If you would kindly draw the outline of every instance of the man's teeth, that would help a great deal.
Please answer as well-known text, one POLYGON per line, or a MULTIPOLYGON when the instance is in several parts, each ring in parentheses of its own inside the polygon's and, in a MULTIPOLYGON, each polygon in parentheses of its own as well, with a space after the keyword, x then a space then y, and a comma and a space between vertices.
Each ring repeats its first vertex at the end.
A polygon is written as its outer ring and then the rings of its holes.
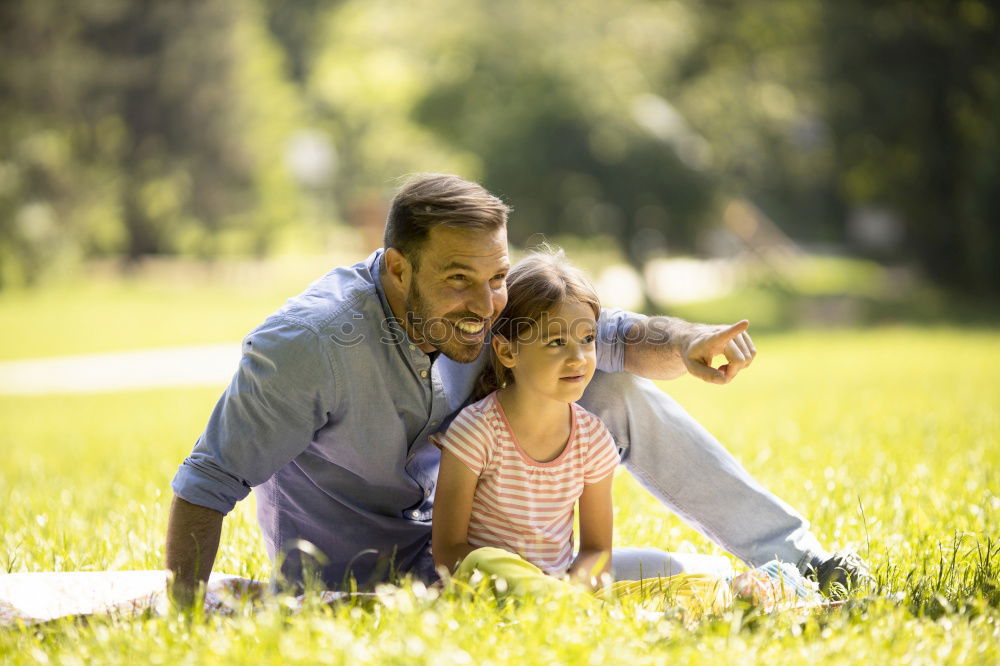
POLYGON ((484 326, 484 322, 474 323, 464 322, 460 322, 456 324, 459 329, 465 333, 470 334, 477 334, 482 330, 484 326))

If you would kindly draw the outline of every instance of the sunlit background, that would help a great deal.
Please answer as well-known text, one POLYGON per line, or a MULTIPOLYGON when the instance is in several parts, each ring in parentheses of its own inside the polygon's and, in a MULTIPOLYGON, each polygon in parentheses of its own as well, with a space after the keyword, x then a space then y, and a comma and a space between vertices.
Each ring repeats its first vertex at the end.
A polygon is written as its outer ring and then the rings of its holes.
POLYGON ((512 205, 511 240, 519 248, 545 238, 564 245, 593 275, 607 301, 636 308, 729 318, 749 302, 760 326, 852 324, 943 316, 991 317, 1000 283, 1000 10, 980 0, 940 3, 645 1, 539 2, 315 0, 284 2, 82 0, 2 3, 0 25, 0 289, 8 292, 90 277, 192 274, 221 277, 220 264, 277 257, 323 257, 326 264, 355 260, 379 245, 386 204, 405 173, 442 170, 480 181, 512 205))
MULTIPOLYGON (((760 355, 724 389, 688 377, 662 384, 764 484, 807 515, 824 546, 855 548, 873 564, 879 599, 802 624, 738 613, 693 632, 667 621, 646 625, 594 619, 575 605, 498 612, 495 603, 382 605, 371 613, 347 606, 221 625, 111 618, 41 630, 0 631, 0 662, 194 663, 206 660, 322 663, 792 663, 997 663, 1000 562, 1000 68, 1000 5, 990 0, 403 0, 7 0, 0 2, 0 573, 161 569, 171 481, 236 367, 242 336, 331 267, 358 262, 379 246, 387 204, 407 173, 445 170, 479 181, 511 204, 510 235, 515 256, 543 240, 559 244, 594 279, 604 303, 716 324, 748 318, 760 355)), ((717 554, 723 551, 650 498, 624 471, 615 482, 615 544, 717 554)), ((227 517, 216 570, 265 579, 271 574, 250 500, 227 517)))

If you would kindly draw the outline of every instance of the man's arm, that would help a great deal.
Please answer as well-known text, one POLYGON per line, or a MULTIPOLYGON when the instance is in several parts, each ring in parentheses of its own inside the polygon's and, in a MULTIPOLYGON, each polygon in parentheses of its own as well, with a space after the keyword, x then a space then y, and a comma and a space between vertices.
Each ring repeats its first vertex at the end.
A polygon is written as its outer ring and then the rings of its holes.
POLYGON ((262 483, 306 448, 317 430, 325 424, 329 410, 338 409, 331 361, 316 331, 283 317, 272 317, 244 339, 243 352, 237 372, 213 412, 205 429, 191 454, 180 467, 172 483, 174 494, 166 538, 166 567, 175 574, 174 597, 178 602, 190 603, 199 582, 207 581, 218 549, 223 516, 250 493, 251 488, 262 483))
POLYGON ((207 583, 218 549, 224 515, 217 511, 190 503, 175 495, 171 506, 166 539, 166 567, 173 575, 171 595, 176 604, 184 607, 191 606, 199 583, 207 583))
POLYGON ((633 374, 651 379, 673 379, 687 372, 707 382, 726 385, 741 370, 748 366, 756 355, 756 350, 750 337, 746 332, 750 322, 744 320, 729 326, 690 323, 677 318, 661 316, 640 319, 630 327, 625 337, 624 370, 633 374), (724 355, 727 362, 717 368, 711 366, 716 355, 724 355))

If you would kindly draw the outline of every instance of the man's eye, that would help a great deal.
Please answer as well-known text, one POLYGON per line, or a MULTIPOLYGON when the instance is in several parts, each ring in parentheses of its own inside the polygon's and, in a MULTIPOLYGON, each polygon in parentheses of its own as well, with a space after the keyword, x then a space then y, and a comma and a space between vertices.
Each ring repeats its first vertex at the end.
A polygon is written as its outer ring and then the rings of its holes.
POLYGON ((556 347, 563 346, 566 342, 561 338, 557 338, 549 341, 547 344, 548 347, 556 347))
POLYGON ((449 280, 454 281, 458 281, 462 282, 466 281, 466 277, 463 275, 459 274, 457 275, 453 275, 448 278, 449 280))

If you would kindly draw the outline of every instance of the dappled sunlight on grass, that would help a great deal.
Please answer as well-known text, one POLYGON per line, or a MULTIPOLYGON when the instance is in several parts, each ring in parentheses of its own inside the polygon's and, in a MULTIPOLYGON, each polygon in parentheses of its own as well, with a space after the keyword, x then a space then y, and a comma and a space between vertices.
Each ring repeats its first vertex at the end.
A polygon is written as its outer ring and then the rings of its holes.
MULTIPOLYGON (((0 399, 0 502, 4 507, 0 537, 0 571, 137 569, 162 569, 162 545, 171 493, 169 484, 178 464, 191 449, 219 394, 216 390, 200 389, 75 396, 54 396, 0 399)), ((217 570, 244 575, 267 575, 269 568, 256 527, 252 500, 241 504, 226 522, 217 570)))
MULTIPOLYGON (((756 338, 760 353, 753 366, 726 388, 685 378, 661 384, 729 447, 758 479, 808 516, 827 546, 853 546, 870 559, 880 585, 877 600, 862 600, 857 593, 844 609, 808 618, 761 616, 741 608, 689 628, 670 617, 652 621, 625 608, 582 609, 563 599, 533 599, 516 606, 484 597, 469 600, 411 585, 384 590, 380 602, 337 606, 309 605, 297 615, 277 607, 227 618, 106 618, 0 631, 0 659, 14 663, 53 661, 133 662, 138 654, 148 661, 296 662, 346 664, 421 663, 753 663, 813 661, 891 663, 913 660, 936 663, 989 663, 998 660, 1000 547, 995 536, 1000 510, 1000 382, 1000 338, 993 333, 889 329, 864 332, 806 333, 756 338)), ((5 571, 143 569, 160 568, 172 474, 202 429, 219 391, 201 389, 0 399, 0 567, 5 571)), ((650 499, 625 472, 615 481, 616 544, 716 553, 721 551, 650 499)), ((270 572, 250 501, 242 502, 226 522, 216 570, 265 579, 270 572)))

